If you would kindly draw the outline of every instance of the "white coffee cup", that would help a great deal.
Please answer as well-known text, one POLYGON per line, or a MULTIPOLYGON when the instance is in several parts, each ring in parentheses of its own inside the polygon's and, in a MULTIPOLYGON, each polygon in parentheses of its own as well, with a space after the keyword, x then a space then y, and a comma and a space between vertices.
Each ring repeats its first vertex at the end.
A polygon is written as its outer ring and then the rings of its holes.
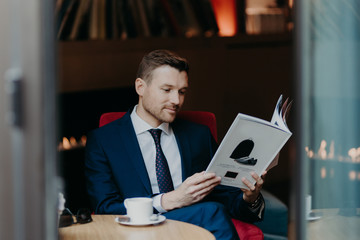
POLYGON ((306 216, 307 218, 310 214, 312 209, 312 199, 311 195, 306 195, 305 202, 306 216))
POLYGON ((130 217, 130 221, 136 223, 146 223, 150 221, 150 218, 153 214, 153 200, 152 198, 140 197, 134 197, 136 198, 131 198, 125 199, 124 204, 127 211, 127 216, 130 217))

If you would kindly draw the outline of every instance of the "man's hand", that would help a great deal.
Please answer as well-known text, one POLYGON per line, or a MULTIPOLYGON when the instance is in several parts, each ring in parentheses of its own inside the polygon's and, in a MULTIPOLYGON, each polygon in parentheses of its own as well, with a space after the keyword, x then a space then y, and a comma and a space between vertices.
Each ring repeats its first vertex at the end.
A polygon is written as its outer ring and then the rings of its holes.
POLYGON ((191 205, 192 204, 200 201, 204 198, 213 190, 215 186, 219 185, 221 181, 221 177, 216 177, 215 173, 209 173, 201 172, 193 175, 187 178, 180 186, 180 187, 173 191, 166 193, 162 196, 161 203, 163 208, 168 211, 173 209, 191 205))
POLYGON ((261 189, 264 183, 264 179, 267 173, 265 170, 264 172, 260 178, 255 172, 253 172, 251 174, 252 176, 256 181, 255 185, 252 185, 247 178, 242 178, 242 182, 250 189, 241 189, 243 192, 243 198, 246 202, 251 203, 252 203, 256 200, 259 195, 261 189))

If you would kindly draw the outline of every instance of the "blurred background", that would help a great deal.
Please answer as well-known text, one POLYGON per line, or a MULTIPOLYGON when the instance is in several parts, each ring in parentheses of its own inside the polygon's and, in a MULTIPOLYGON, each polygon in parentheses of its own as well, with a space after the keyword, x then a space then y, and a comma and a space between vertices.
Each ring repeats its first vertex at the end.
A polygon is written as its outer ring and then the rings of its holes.
MULTIPOLYGON (((83 158, 87 132, 97 127, 100 116, 103 112, 126 111, 138 101, 133 87, 139 62, 145 54, 155 49, 169 49, 188 59, 190 63, 189 83, 190 87, 183 109, 215 112, 220 142, 236 115, 240 112, 270 121, 277 100, 280 94, 295 100, 287 123, 294 134, 281 152, 279 164, 269 172, 264 188, 284 203, 289 210, 289 239, 308 239, 314 228, 320 231, 319 236, 330 230, 317 222, 307 222, 305 196, 312 195, 312 209, 336 209, 336 214, 357 221, 359 213, 360 153, 359 71, 360 5, 356 0, 303 0, 64 0, 42 1, 7 0, 0 3, 1 96, 0 103, 1 191, 0 206, 4 209, 0 229, 0 239, 49 239, 56 238, 55 218, 52 212, 56 205, 57 191, 66 191, 67 204, 75 208, 88 204, 82 176, 83 158)), ((359 233, 356 227, 349 227, 350 239, 359 233)))

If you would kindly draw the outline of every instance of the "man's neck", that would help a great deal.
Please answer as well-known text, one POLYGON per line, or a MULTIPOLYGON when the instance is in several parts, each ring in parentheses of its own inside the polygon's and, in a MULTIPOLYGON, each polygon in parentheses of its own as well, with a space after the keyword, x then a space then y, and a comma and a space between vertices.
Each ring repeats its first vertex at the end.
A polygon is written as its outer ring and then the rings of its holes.
POLYGON ((140 104, 136 106, 135 112, 140 118, 151 126, 155 128, 156 128, 162 124, 164 122, 161 122, 153 117, 147 112, 146 112, 144 108, 140 105, 140 104))

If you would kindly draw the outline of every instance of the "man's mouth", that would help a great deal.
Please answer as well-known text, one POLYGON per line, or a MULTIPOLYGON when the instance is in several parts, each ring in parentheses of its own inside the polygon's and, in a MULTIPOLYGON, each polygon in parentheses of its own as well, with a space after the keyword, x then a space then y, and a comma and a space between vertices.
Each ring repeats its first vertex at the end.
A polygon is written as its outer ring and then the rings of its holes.
POLYGON ((173 113, 177 113, 178 112, 178 108, 168 107, 164 108, 168 111, 173 113))

